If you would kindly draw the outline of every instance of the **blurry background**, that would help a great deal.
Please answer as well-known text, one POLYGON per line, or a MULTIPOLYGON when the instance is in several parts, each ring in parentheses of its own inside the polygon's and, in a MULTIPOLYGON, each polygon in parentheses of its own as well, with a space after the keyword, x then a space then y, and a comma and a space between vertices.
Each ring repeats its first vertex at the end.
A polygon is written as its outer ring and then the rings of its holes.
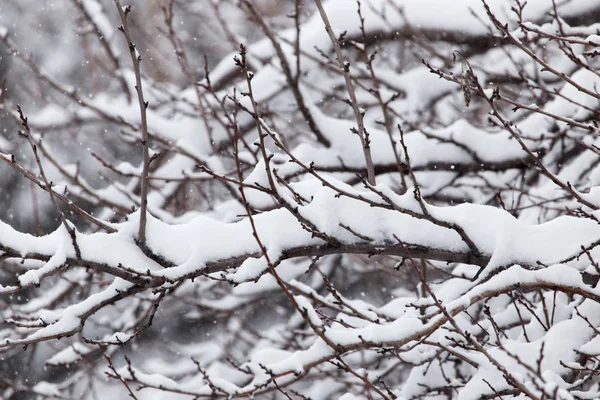
MULTIPOLYGON (((4 30, 25 58, 29 58, 43 73, 69 88, 74 88, 80 96, 91 98, 98 92, 123 89, 114 74, 115 66, 111 57, 107 57, 106 45, 112 50, 118 62, 130 64, 122 34, 116 30, 119 22, 112 0, 59 0, 41 3, 35 0, 5 0, 0 3, 0 29, 4 30)), ((260 32, 239 10, 234 2, 215 0, 179 0, 173 3, 173 22, 187 55, 195 80, 204 76, 205 58, 211 68, 225 55, 237 50, 240 42, 251 43, 259 37, 260 32), (221 22, 226 24, 226 31, 221 22)), ((13 153, 20 159, 31 159, 31 148, 17 134, 18 126, 8 113, 14 113, 14 104, 21 104, 26 114, 33 115, 50 103, 72 108, 71 101, 49 85, 40 81, 35 71, 22 59, 15 56, 0 41, 0 81, 4 86, 0 111, 0 150, 13 153)), ((181 87, 190 86, 190 79, 183 73, 171 44, 166 36, 165 10, 171 3, 166 0, 132 0, 126 2, 135 8, 135 22, 131 26, 135 42, 144 58, 142 71, 148 78, 157 82, 181 87)), ((0 164, 0 220, 9 221, 17 229, 40 233, 57 226, 56 216, 49 204, 48 198, 32 190, 32 186, 8 165, 0 164), (23 213, 23 204, 31 204, 31 213, 23 213)), ((118 159, 134 162, 139 159, 139 150, 98 134, 102 127, 64 126, 57 124, 56 129, 40 132, 48 143, 63 150, 68 160, 86 159, 79 166, 89 179, 99 178, 94 172, 101 166, 88 155, 90 148, 101 154, 114 154, 118 159)), ((292 0, 260 0, 255 2, 276 27, 290 23, 285 14, 291 12, 292 0)))

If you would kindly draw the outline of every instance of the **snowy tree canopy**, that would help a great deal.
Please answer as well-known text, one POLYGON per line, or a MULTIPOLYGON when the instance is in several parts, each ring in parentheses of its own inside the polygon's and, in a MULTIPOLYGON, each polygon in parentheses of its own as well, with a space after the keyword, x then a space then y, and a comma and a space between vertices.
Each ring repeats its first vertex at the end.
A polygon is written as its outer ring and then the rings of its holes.
POLYGON ((596 0, 263 0, 143 1, 61 0, 45 5, 30 0, 0 5, 2 202, 0 234, 0 398, 99 399, 271 398, 276 399, 600 399, 600 126, 600 3, 596 0))

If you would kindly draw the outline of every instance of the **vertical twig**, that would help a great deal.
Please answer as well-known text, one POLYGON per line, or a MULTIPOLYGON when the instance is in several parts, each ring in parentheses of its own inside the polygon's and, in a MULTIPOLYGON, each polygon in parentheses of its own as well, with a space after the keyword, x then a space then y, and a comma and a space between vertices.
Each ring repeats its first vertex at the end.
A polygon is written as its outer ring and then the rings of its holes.
POLYGON ((367 50, 368 44, 368 39, 365 27, 365 19, 362 14, 361 5, 360 1, 357 1, 357 11, 360 21, 360 28, 362 36, 362 46, 357 46, 362 53, 374 87, 369 90, 376 98, 379 104, 384 119, 383 124, 387 132, 394 155, 400 179, 401 187, 403 191, 407 191, 407 186, 403 167, 397 147, 397 143, 393 138, 393 121, 389 111, 389 103, 393 101, 401 95, 397 92, 389 99, 385 102, 381 92, 379 79, 377 78, 373 64, 377 51, 373 51, 370 55, 367 50))
POLYGON ((367 174, 367 180, 370 185, 376 185, 374 167, 371 153, 369 136, 364 125, 364 111, 360 109, 356 95, 355 88, 350 73, 350 63, 344 60, 341 50, 339 40, 334 34, 327 15, 323 7, 321 0, 314 0, 317 7, 333 46, 339 64, 343 72, 348 93, 350 97, 349 102, 353 110, 358 127, 357 132, 361 142, 365 159, 367 174))
POLYGON ((295 34, 294 47, 294 52, 296 59, 296 73, 294 77, 294 81, 296 88, 298 85, 300 80, 301 74, 301 51, 300 42, 301 28, 300 11, 303 7, 302 0, 295 0, 295 5, 293 17, 294 21, 295 34))
POLYGON ((143 167, 141 177, 140 202, 140 217, 137 241, 141 245, 145 245, 146 237, 147 204, 148 186, 148 177, 150 161, 149 148, 149 137, 147 125, 147 111, 148 103, 144 100, 140 67, 141 57, 134 44, 132 39, 127 20, 127 16, 131 10, 131 6, 127 5, 122 8, 120 0, 113 0, 116 6, 122 22, 118 29, 123 33, 126 39, 132 61, 133 69, 136 81, 136 88, 140 111, 143 154, 143 167))
POLYGON ((36 192, 36 186, 34 182, 30 181, 31 194, 32 208, 33 220, 35 227, 36 234, 39 236, 43 236, 43 232, 40 221, 38 204, 36 192))

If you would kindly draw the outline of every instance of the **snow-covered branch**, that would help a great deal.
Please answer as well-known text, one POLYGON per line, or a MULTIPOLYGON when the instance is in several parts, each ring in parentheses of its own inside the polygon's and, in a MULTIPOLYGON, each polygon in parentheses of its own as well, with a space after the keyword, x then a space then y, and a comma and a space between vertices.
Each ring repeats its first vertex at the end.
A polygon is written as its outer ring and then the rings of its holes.
POLYGON ((14 26, 0 11, 0 44, 12 60, 0 93, 3 132, 0 144, 4 209, 0 216, 0 396, 52 398, 159 398, 416 399, 587 399, 599 397, 600 257, 600 127, 598 4, 592 1, 418 0, 304 1, 224 0, 115 3, 116 9, 95 0, 61 0, 64 10, 39 12, 32 0, 8 6, 7 16, 28 16, 14 26), (46 41, 54 28, 65 41, 46 41))

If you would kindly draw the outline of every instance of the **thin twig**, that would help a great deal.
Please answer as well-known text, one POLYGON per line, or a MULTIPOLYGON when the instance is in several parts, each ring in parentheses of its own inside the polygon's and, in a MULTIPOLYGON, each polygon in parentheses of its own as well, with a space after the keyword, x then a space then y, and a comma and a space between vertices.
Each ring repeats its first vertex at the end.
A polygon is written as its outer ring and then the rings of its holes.
POLYGON ((338 62, 340 67, 343 72, 347 90, 350 97, 349 102, 353 110, 358 127, 356 132, 360 138, 365 159, 367 174, 367 180, 371 186, 376 186, 376 181, 371 151, 369 135, 365 128, 364 121, 364 112, 360 107, 357 98, 355 89, 350 72, 350 63, 344 60, 341 50, 340 41, 334 33, 327 15, 323 7, 321 0, 314 0, 325 26, 325 28, 329 36, 335 51, 338 62))
POLYGON ((133 42, 128 24, 127 17, 131 10, 131 6, 121 6, 120 0, 114 0, 116 6, 121 19, 122 25, 119 26, 119 30, 123 33, 126 39, 130 54, 134 73, 136 81, 136 88, 140 112, 142 141, 143 163, 143 167, 141 175, 140 192, 140 216, 138 234, 138 241, 140 245, 145 246, 146 238, 147 200, 149 185, 148 181, 149 167, 151 161, 149 151, 149 138, 147 122, 147 111, 148 104, 144 99, 140 64, 142 59, 133 42))

